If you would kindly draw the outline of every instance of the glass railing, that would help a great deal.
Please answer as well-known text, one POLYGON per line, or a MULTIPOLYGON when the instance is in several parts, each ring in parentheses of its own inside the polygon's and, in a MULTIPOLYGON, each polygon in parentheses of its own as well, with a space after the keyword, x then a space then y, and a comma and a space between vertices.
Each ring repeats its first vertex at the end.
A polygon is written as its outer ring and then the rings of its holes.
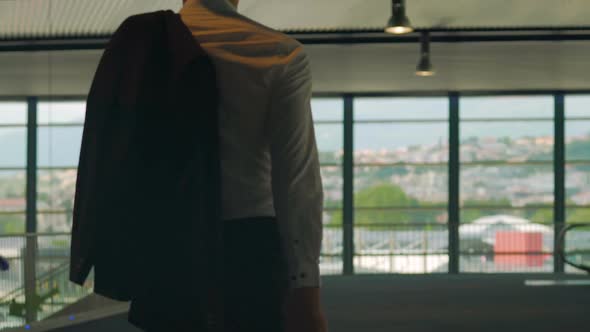
POLYGON ((0 255, 7 264, 7 269, 0 270, 0 330, 12 327, 16 327, 47 318, 71 304, 92 293, 94 274, 91 272, 85 285, 81 287, 69 281, 70 233, 54 233, 48 234, 34 233, 20 234, 0 235, 0 255))
MULTIPOLYGON (((502 215, 491 218, 483 218, 478 222, 463 223, 459 225, 459 248, 460 268, 462 273, 553 273, 553 255, 554 225, 547 223, 537 223, 509 216, 502 215)), ((449 238, 448 223, 387 223, 382 223, 359 223, 352 226, 354 249, 353 261, 355 274, 414 274, 449 273, 449 238)), ((343 225, 324 225, 324 233, 320 263, 320 270, 323 275, 342 273, 343 225)))

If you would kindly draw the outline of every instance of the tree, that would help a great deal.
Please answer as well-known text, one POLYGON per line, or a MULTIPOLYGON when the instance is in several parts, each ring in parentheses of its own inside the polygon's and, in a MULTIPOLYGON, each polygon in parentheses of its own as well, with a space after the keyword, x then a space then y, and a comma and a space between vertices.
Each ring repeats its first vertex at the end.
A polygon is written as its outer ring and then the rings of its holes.
POLYGON ((569 223, 590 223, 590 208, 586 208, 588 209, 575 209, 572 213, 568 214, 567 221, 569 223))
MULTIPOLYGON (((411 221, 409 214, 405 211, 395 210, 388 210, 387 207, 403 207, 418 206, 417 200, 411 198, 405 193, 401 187, 388 183, 381 183, 374 186, 367 188, 355 193, 354 199, 356 207, 382 207, 385 209, 365 210, 361 210, 357 209, 355 213, 355 224, 380 224, 407 223, 411 221)), ((333 212, 331 216, 330 225, 342 225, 342 212, 338 210, 333 212)))
POLYGON ((538 223, 540 223, 549 224, 553 222, 553 213, 552 209, 537 209, 529 216, 526 217, 533 222, 538 223))

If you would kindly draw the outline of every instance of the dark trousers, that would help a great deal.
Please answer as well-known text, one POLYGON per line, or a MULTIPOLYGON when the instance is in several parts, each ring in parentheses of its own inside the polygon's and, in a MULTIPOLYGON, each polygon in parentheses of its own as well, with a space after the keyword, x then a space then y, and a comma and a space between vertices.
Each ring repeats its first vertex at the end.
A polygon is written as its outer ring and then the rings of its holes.
MULTIPOLYGON (((224 332, 283 332, 283 320, 281 306, 287 290, 287 281, 286 260, 282 249, 277 225, 275 217, 254 217, 224 221, 224 241, 225 245, 223 290, 224 302, 224 332)), ((157 299, 134 299, 131 303, 128 319, 130 323, 143 330, 149 332, 176 331, 180 332, 189 331, 201 332, 210 331, 206 322, 196 318, 192 319, 190 311, 182 313, 174 308, 164 297, 157 299)), ((195 301, 194 314, 199 309, 195 301)))

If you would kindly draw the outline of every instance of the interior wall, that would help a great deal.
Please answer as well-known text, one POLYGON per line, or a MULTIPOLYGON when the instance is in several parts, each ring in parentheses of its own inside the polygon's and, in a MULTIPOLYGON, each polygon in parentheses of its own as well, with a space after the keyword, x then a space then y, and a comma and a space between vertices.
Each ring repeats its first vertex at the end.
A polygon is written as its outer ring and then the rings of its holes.
MULTIPOLYGON (((416 77, 414 73, 419 54, 419 45, 412 43, 330 45, 306 45, 305 49, 309 52, 313 73, 313 85, 315 93, 338 92, 382 92, 472 90, 551 90, 556 89, 573 90, 590 88, 590 41, 570 41, 554 42, 536 41, 526 42, 432 43, 431 48, 431 59, 437 73, 434 77, 416 77)), ((86 95, 103 50, 86 50, 82 51, 68 51, 10 52, 0 53, 0 96, 31 95, 86 95)))

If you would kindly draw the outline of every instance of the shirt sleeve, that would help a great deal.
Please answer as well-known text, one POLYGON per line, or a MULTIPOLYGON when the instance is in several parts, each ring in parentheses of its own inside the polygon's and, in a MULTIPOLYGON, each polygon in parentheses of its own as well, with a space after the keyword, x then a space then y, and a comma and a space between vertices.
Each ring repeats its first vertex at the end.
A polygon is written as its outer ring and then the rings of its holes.
POLYGON ((323 211, 323 190, 311 108, 311 99, 312 89, 310 63, 307 56, 301 46, 291 56, 288 64, 284 66, 278 79, 274 82, 269 113, 269 134, 272 165, 272 187, 275 211, 283 250, 286 254, 288 268, 289 288, 310 287, 321 287, 319 263, 323 231, 322 219, 323 211))

